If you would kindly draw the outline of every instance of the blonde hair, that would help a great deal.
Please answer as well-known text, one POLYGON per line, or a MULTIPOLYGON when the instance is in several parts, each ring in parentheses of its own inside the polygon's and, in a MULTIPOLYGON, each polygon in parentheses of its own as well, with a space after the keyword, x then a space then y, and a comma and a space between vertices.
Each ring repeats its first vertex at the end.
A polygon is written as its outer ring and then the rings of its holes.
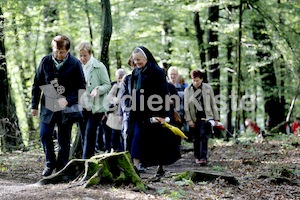
POLYGON ((77 52, 84 51, 88 51, 90 55, 92 52, 92 46, 90 42, 80 42, 75 48, 77 52))

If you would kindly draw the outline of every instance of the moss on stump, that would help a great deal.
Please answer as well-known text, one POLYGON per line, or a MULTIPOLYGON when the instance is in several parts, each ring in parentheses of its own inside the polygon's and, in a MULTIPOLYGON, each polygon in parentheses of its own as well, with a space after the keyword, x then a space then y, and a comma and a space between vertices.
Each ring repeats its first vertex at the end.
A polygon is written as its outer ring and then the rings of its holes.
POLYGON ((73 181, 88 187, 99 184, 113 184, 117 186, 133 184, 135 188, 141 191, 145 191, 145 186, 141 179, 134 170, 129 152, 118 152, 120 153, 115 153, 96 155, 89 159, 74 159, 69 162, 62 170, 48 177, 45 177, 36 183, 40 185, 50 184, 65 183, 73 181))

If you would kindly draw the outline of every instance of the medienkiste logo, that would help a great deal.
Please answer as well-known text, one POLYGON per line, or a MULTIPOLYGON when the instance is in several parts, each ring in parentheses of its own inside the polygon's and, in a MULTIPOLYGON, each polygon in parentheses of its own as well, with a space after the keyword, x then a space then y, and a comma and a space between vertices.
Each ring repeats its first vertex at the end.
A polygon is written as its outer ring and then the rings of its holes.
POLYGON ((45 96, 45 107, 50 110, 54 112, 64 110, 65 108, 60 107, 58 101, 60 98, 64 98, 66 97, 62 95, 65 91, 65 87, 61 85, 58 84, 58 80, 56 79, 55 79, 51 81, 50 84, 40 86, 40 88, 43 92, 45 96))

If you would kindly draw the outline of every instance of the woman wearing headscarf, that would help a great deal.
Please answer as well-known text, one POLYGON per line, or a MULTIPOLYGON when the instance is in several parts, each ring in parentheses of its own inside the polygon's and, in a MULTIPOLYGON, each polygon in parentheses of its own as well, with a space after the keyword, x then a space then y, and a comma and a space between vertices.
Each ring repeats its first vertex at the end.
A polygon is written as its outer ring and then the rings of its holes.
POLYGON ((158 65, 151 52, 147 48, 140 46, 134 49, 132 53, 133 62, 137 67, 132 71, 131 86, 132 103, 130 109, 130 126, 131 128, 128 137, 128 145, 133 161, 134 166, 137 172, 142 172, 141 163, 142 163, 144 167, 159 165, 156 175, 159 177, 164 175, 163 165, 167 165, 172 164, 178 160, 181 156, 179 143, 180 137, 175 135, 167 129, 163 128, 160 123, 150 123, 152 117, 159 117, 163 119, 169 115, 169 108, 167 107, 166 100, 168 103, 168 88, 165 73, 158 65))

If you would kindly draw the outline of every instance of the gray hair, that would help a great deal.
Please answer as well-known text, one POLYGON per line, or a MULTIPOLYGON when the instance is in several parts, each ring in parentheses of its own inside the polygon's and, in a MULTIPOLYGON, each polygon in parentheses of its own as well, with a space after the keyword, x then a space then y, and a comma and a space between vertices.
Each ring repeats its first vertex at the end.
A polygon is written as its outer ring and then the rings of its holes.
POLYGON ((116 77, 124 76, 126 73, 127 72, 123 69, 122 68, 118 69, 115 73, 116 77))
POLYGON ((176 66, 172 66, 168 69, 167 73, 170 74, 171 74, 172 71, 175 71, 178 75, 178 68, 176 66))

